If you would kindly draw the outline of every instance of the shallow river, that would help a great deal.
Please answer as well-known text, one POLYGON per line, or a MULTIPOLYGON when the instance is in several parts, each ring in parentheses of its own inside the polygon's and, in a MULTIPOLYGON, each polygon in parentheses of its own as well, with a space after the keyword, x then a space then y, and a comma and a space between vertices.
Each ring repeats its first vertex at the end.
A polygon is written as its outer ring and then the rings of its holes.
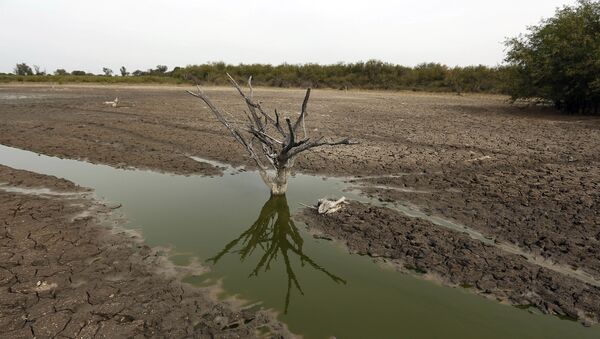
POLYGON ((348 254, 345 249, 328 241, 316 239, 308 233, 304 224, 294 221, 290 216, 305 204, 312 204, 324 196, 345 196, 352 199, 358 199, 355 193, 347 192, 348 185, 341 179, 296 174, 291 180, 287 198, 269 199, 269 193, 256 172, 241 172, 227 167, 224 175, 215 177, 169 175, 149 171, 116 169, 108 166, 46 156, 0 145, 0 163, 11 167, 65 178, 83 186, 93 188, 100 199, 123 204, 120 210, 128 219, 126 227, 140 229, 148 245, 171 247, 171 260, 181 265, 196 260, 210 268, 210 273, 185 278, 190 283, 204 285, 220 282, 224 290, 223 298, 234 295, 250 303, 261 303, 263 307, 274 309, 293 332, 310 338, 467 338, 600 338, 600 326, 586 328, 578 323, 497 303, 460 288, 448 288, 420 278, 417 274, 403 274, 376 265, 370 258, 348 254))

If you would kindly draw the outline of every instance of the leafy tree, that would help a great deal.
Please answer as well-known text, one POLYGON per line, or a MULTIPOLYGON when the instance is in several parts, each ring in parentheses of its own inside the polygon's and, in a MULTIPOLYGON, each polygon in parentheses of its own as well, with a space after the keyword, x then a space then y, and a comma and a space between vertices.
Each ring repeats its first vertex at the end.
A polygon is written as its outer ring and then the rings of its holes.
POLYGON ((113 70, 109 68, 105 67, 104 66, 102 70, 105 76, 112 76, 113 72, 113 70))
POLYGON ((73 75, 78 76, 82 76, 86 75, 86 72, 84 71, 79 70, 75 70, 70 73, 73 75))
POLYGON ((14 69, 14 73, 17 75, 23 75, 21 76, 28 75, 33 75, 33 72, 30 66, 29 66, 25 63, 19 63, 21 64, 16 64, 16 66, 14 69))
POLYGON ((599 113, 600 99, 600 1, 580 0, 575 6, 566 6, 557 10, 554 17, 542 20, 539 25, 529 27, 527 34, 510 39, 506 43, 509 50, 506 59, 509 65, 509 75, 508 90, 513 99, 540 99, 552 102, 558 109, 572 113, 599 113))
POLYGON ((66 70, 64 69, 57 69, 54 71, 54 75, 66 75, 68 74, 66 70))
POLYGON ((157 65, 155 70, 153 71, 160 74, 165 74, 168 69, 169 68, 165 65, 157 65))
POLYGON ((437 63, 424 63, 416 66, 413 71, 415 78, 416 86, 422 88, 430 86, 437 87, 443 87, 446 76, 448 72, 448 67, 444 65, 437 63))
POLYGON ((464 75, 461 68, 459 67, 454 67, 456 68, 449 69, 446 77, 446 81, 452 90, 453 91, 457 93, 455 94, 461 95, 464 89, 464 75))
POLYGON ((125 67, 126 66, 122 66, 120 69, 121 76, 123 76, 124 77, 129 75, 129 71, 128 73, 125 67))

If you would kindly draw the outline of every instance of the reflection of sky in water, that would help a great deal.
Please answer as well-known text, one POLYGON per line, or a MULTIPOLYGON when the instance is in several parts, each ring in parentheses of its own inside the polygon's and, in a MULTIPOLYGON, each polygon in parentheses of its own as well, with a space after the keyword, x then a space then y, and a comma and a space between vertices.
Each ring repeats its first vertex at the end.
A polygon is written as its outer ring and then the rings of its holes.
POLYGON ((307 338, 326 338, 333 335, 344 338, 600 338, 600 327, 585 328, 579 324, 549 316, 534 314, 471 294, 461 289, 442 287, 414 276, 380 268, 368 258, 347 254, 346 250, 327 241, 315 239, 307 233, 303 224, 293 222, 288 215, 301 207, 300 203, 311 204, 321 197, 345 195, 350 198, 357 198, 353 193, 343 192, 345 185, 340 179, 328 179, 300 174, 291 179, 287 201, 269 199, 269 192, 256 173, 227 170, 223 176, 208 177, 170 175, 147 171, 118 169, 71 160, 65 160, 0 146, 0 164, 66 178, 80 185, 94 188, 98 197, 123 204, 121 211, 129 218, 129 227, 141 229, 148 245, 170 246, 177 261, 186 262, 195 257, 211 267, 210 273, 188 280, 199 283, 220 280, 227 293, 236 295, 250 302, 261 301, 263 306, 277 310, 293 332, 302 334, 307 338))

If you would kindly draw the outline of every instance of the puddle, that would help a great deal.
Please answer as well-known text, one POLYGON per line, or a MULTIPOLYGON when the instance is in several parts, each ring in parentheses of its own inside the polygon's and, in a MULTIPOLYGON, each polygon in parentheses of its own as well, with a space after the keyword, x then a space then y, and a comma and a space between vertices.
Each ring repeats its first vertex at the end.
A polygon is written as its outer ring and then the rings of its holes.
POLYGON ((44 99, 54 97, 58 97, 58 95, 54 94, 32 93, 22 94, 8 93, 4 93, 0 92, 0 100, 15 100, 36 99, 44 99))
POLYGON ((17 94, 12 94, 0 93, 0 100, 14 100, 27 99, 34 98, 33 96, 29 95, 21 94, 23 95, 17 94))
POLYGON ((33 195, 50 196, 56 196, 77 198, 82 197, 90 192, 60 192, 51 190, 47 188, 27 188, 21 187, 11 186, 6 183, 0 183, 0 190, 8 192, 18 193, 25 194, 33 195))
MULTIPOLYGON (((370 258, 349 254, 335 243, 315 238, 308 233, 304 224, 294 221, 290 216, 303 204, 312 204, 324 196, 340 196, 365 201, 341 179, 320 177, 298 174, 290 180, 287 198, 270 198, 268 190, 255 172, 241 172, 226 166, 225 175, 212 177, 168 175, 149 171, 120 169, 78 161, 55 158, 0 145, 0 164, 64 178, 83 186, 93 188, 99 198, 121 204, 119 211, 128 218, 127 228, 140 229, 147 244, 172 249, 172 260, 179 264, 200 262, 210 267, 210 272, 187 277, 186 281, 200 285, 218 281, 225 293, 220 297, 235 296, 247 301, 248 308, 256 304, 275 310, 292 331, 308 338, 448 338, 600 338, 600 327, 585 328, 578 323, 540 314, 494 302, 459 288, 447 288, 409 274, 402 274, 374 264, 370 258)), ((407 207, 405 213, 418 213, 407 207)))

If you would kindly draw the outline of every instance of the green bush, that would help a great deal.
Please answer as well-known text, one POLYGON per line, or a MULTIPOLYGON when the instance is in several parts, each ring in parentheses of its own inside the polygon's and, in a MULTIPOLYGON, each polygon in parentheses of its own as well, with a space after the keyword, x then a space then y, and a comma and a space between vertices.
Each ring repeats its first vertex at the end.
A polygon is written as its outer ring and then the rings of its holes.
POLYGON ((421 64, 413 68, 383 62, 376 60, 371 60, 366 62, 348 63, 340 63, 332 65, 305 64, 301 65, 282 64, 277 66, 258 64, 251 64, 229 65, 221 62, 198 65, 192 65, 182 68, 177 68, 170 72, 170 76, 186 79, 188 75, 192 75, 202 83, 224 85, 228 83, 225 72, 230 73, 236 80, 246 81, 249 75, 253 75, 253 84, 260 86, 287 87, 301 87, 350 89, 354 88, 365 89, 414 90, 441 91, 455 91, 460 87, 463 92, 488 92, 499 93, 503 87, 500 74, 504 72, 503 68, 482 66, 449 68, 444 65, 433 63, 421 64))
POLYGON ((600 1, 579 0, 576 6, 566 6, 557 10, 554 17, 543 20, 539 25, 530 27, 527 34, 508 40, 506 44, 509 49, 506 61, 509 63, 507 89, 513 99, 540 99, 552 102, 560 110, 572 113, 587 113, 598 114, 600 103, 600 1))

